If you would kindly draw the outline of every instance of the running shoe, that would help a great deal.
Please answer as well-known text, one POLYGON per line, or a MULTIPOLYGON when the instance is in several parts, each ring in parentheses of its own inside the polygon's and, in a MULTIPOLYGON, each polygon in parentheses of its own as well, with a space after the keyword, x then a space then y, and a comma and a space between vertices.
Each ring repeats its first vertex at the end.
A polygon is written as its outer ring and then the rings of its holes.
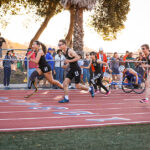
POLYGON ((104 95, 107 96, 111 94, 111 92, 109 91, 104 95))
POLYGON ((69 101, 69 99, 65 99, 64 97, 64 99, 57 102, 62 103, 68 103, 69 101))
POLYGON ((140 100, 140 103, 148 103, 149 101, 150 100, 143 98, 145 99, 140 100))
POLYGON ((89 87, 92 89, 89 91, 91 95, 91 97, 94 97, 94 88, 93 87, 89 87))
POLYGON ((98 89, 95 93, 95 95, 100 93, 98 89))

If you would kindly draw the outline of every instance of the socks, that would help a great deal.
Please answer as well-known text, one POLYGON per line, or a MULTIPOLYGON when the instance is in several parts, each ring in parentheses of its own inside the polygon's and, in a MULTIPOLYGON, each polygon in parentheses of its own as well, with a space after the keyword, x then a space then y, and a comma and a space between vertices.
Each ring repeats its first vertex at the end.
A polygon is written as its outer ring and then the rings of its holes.
POLYGON ((145 98, 145 100, 149 100, 149 98, 145 98))
POLYGON ((69 99, 68 95, 65 95, 65 99, 69 100, 67 99, 69 99))

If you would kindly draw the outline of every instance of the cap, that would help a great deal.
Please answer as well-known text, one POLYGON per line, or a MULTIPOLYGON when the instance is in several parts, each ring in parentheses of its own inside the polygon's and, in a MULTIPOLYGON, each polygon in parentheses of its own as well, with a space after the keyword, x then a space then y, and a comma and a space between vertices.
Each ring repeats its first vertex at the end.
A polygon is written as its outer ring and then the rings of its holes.
POLYGON ((103 48, 101 47, 100 46, 99 51, 103 51, 103 48))
POLYGON ((99 51, 103 51, 103 48, 101 47, 100 46, 99 51))
POLYGON ((52 48, 48 48, 48 50, 52 50, 52 48))

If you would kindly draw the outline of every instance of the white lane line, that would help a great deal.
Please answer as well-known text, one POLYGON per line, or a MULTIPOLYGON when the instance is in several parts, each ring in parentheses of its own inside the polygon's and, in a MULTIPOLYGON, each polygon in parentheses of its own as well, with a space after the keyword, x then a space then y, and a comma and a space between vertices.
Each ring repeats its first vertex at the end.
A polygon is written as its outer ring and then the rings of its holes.
MULTIPOLYGON (((103 105, 111 105, 115 104, 113 105, 126 104, 124 103, 106 103, 102 104, 67 104, 67 106, 74 106, 78 105, 76 106, 82 105, 80 106, 84 105, 83 106, 87 105, 91 106, 94 105, 92 106, 98 105, 102 106, 103 105)), ((0 106, 0 108, 7 107, 11 107, 9 108, 13 107, 12 108, 16 107, 20 107, 18 108, 23 107, 29 107, 30 105, 21 106, 21 105, 19 102, 20 105, 18 106, 19 105, 15 106, 17 105, 7 106, 0 106)), ((42 107, 46 106, 50 106, 63 107, 61 106, 55 105, 45 104, 41 104, 40 106, 42 107)), ((36 106, 35 105, 35 107, 36 107, 36 106)))
POLYGON ((63 116, 49 117, 40 117, 26 118, 9 118, 5 119, 7 118, 3 119, 0 119, 0 121, 17 120, 34 120, 38 119, 36 120, 41 119, 39 120, 44 119, 58 119, 73 118, 89 118, 93 117, 91 118, 96 117, 100 117, 115 116, 125 116, 140 115, 149 115, 150 113, 150 112, 148 113, 134 113, 120 114, 110 114, 102 115, 98 114, 94 115, 89 115, 75 116, 63 116))
MULTIPOLYGON (((90 110, 101 110, 99 111, 104 110, 117 110, 122 109, 120 110, 127 109, 141 109, 144 107, 124 107, 120 108, 116 107, 118 108, 100 108, 94 109, 88 108, 90 109, 87 108, 83 109, 68 109, 72 111, 73 110, 73 111, 80 110, 87 110, 87 111, 90 110)), ((59 111, 55 109, 51 109, 49 110, 41 110, 37 111, 39 110, 24 111, 14 111, 0 112, 0 114, 11 113, 32 113, 30 112, 34 113, 41 112, 56 111, 59 111)), ((146 108, 150 108, 150 107, 146 107, 146 108)), ((36 107, 35 105, 34 107, 36 107)))
MULTIPOLYGON (((124 109, 131 109, 129 108, 134 109, 141 109, 144 107, 125 107, 117 108, 119 107, 115 108, 99 108, 95 109, 97 108, 93 109, 91 108, 87 109, 89 108, 79 109, 70 109, 71 111, 74 110, 72 111, 81 110, 112 110, 115 109, 113 110, 117 109, 115 110, 119 109, 123 110, 124 109)), ((45 111, 47 110, 41 110, 37 111, 39 110, 25 111, 12 111, 0 112, 0 114, 4 114, 7 113, 5 114, 10 113, 27 113, 34 112, 32 113, 41 112, 55 111, 59 111, 55 109, 48 109, 50 110, 45 111)), ((146 108, 150 108, 150 107, 146 107, 146 108)), ((31 105, 30 107, 32 107, 31 105)), ((35 105, 34 107, 36 107, 35 105)))
POLYGON ((70 128, 85 127, 101 126, 110 125, 116 125, 131 124, 135 124, 146 123, 150 123, 150 121, 137 121, 131 122, 133 121, 127 122, 123 121, 125 122, 114 123, 110 123, 96 124, 90 124, 86 125, 88 124, 82 125, 84 124, 80 125, 73 125, 59 126, 54 126, 40 127, 33 127, 19 128, 10 128, 0 129, 0 131, 15 131, 19 130, 17 131, 22 130, 33 130, 48 129, 59 129, 70 128))

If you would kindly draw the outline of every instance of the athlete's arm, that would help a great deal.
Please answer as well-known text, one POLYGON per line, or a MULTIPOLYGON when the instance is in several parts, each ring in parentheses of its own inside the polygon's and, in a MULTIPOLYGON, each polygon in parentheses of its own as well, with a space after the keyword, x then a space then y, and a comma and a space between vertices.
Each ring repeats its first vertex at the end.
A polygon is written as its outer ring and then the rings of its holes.
POLYGON ((136 78, 136 84, 138 84, 138 76, 137 72, 136 72, 132 69, 130 67, 129 72, 129 73, 133 74, 136 78))
POLYGON ((32 59, 29 60, 35 63, 38 64, 40 59, 43 54, 42 50, 41 52, 40 50, 37 54, 36 58, 34 59, 30 58, 32 59))
POLYGON ((70 60, 66 59, 65 62, 65 63, 69 63, 78 61, 80 58, 77 54, 76 52, 71 49, 68 51, 68 55, 71 57, 73 57, 75 58, 70 60))

